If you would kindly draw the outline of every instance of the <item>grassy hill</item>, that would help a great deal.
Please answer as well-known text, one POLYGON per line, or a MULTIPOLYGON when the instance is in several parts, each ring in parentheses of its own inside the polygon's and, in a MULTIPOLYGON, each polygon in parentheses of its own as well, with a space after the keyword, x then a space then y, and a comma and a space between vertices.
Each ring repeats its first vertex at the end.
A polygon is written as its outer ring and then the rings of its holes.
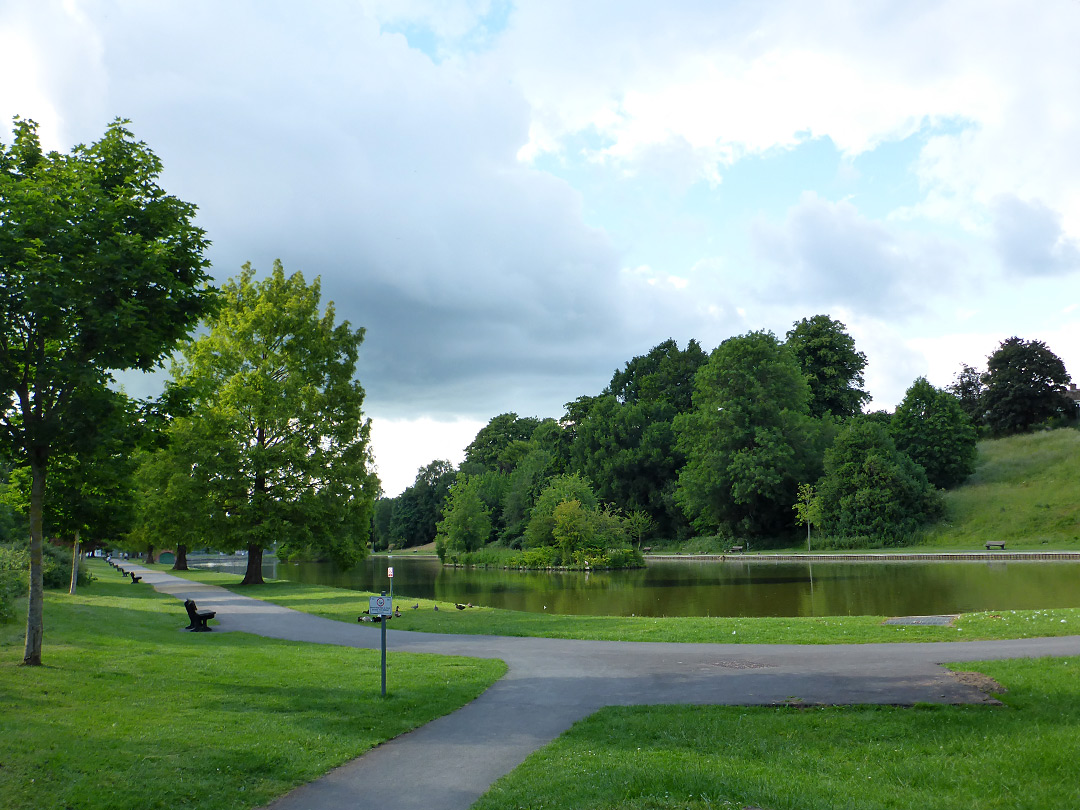
POLYGON ((925 543, 936 548, 980 549, 987 540, 1005 540, 1009 549, 1035 549, 1080 550, 1080 429, 1061 429, 1039 433, 980 442, 976 472, 964 485, 946 495, 947 514, 945 519, 931 528, 925 543))

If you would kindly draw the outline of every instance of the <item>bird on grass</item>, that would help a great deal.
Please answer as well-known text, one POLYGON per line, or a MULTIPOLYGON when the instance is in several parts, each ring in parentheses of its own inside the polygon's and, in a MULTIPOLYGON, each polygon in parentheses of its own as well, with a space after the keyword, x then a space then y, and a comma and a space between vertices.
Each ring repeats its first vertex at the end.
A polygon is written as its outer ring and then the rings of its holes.
POLYGON ((417 608, 418 610, 419 604, 417 603, 412 606, 412 609, 416 610, 417 608))
POLYGON ((462 604, 458 603, 454 603, 458 610, 465 610, 466 606, 462 604))
POLYGON ((434 611, 438 612, 439 610, 437 603, 434 607, 434 611))

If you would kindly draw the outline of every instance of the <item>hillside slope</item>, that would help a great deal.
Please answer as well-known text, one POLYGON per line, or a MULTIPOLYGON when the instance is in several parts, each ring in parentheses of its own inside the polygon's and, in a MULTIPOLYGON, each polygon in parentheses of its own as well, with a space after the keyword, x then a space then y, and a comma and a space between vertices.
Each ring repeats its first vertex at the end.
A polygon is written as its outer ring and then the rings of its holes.
POLYGON ((1009 549, 1052 548, 1062 550, 1080 550, 1080 430, 1069 428, 980 442, 976 473, 961 487, 946 494, 947 514, 945 520, 933 526, 928 533, 926 543, 935 547, 965 549, 981 549, 987 540, 1005 540, 1009 549))

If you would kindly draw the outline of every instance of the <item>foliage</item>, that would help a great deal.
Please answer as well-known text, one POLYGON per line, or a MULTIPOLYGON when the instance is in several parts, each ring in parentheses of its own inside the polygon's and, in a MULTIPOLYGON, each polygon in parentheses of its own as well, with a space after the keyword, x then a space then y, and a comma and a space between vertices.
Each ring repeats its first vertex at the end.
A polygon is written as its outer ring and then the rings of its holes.
POLYGON ((688 458, 678 477, 677 500, 696 529, 704 534, 721 530, 753 536, 783 532, 792 525, 790 510, 800 481, 813 480, 819 473, 823 446, 831 436, 831 423, 810 419, 807 409, 811 391, 790 350, 769 332, 753 332, 726 340, 714 351, 695 379, 694 410, 675 419, 678 447, 688 458))
POLYGON ((486 426, 479 431, 474 439, 465 449, 465 462, 480 465, 485 469, 509 472, 513 467, 514 442, 528 442, 541 421, 532 417, 520 417, 515 413, 510 412, 493 417, 486 426))
POLYGON ((863 370, 868 362, 865 354, 856 350, 854 340, 847 332, 844 324, 825 315, 816 315, 796 322, 788 332, 786 343, 806 377, 810 387, 809 413, 817 417, 832 415, 841 419, 857 415, 871 396, 860 387, 864 384, 863 370))
POLYGON ((577 426, 572 451, 572 467, 594 483, 598 497, 625 510, 646 512, 660 527, 661 532, 673 536, 682 532, 686 526, 685 519, 674 498, 675 481, 685 459, 677 449, 673 421, 679 411, 664 400, 643 400, 621 403, 611 394, 596 399, 585 419, 577 426))
POLYGON ((372 548, 376 550, 386 550, 389 546, 391 539, 390 528, 396 502, 395 498, 380 497, 374 502, 372 524, 372 548))
POLYGON ((675 340, 669 339, 652 348, 647 355, 638 356, 627 362, 623 370, 615 372, 605 393, 614 396, 622 404, 633 404, 642 402, 667 403, 676 413, 691 410, 695 375, 700 367, 707 361, 707 356, 695 339, 689 341, 685 350, 680 350, 675 340))
POLYGON ((0 345, 0 439, 16 456, 14 461, 31 469, 30 528, 30 584, 25 661, 40 664, 43 632, 42 556, 42 513, 51 454, 58 448, 77 454, 94 444, 102 417, 115 403, 107 388, 114 370, 153 368, 213 304, 203 284, 207 281, 204 232, 193 224, 195 207, 167 194, 157 183, 162 163, 144 143, 135 141, 122 120, 113 121, 99 141, 74 147, 69 155, 42 152, 35 122, 15 118, 15 140, 9 148, 0 143, 0 345))
POLYGON ((922 468, 897 448, 885 428, 872 421, 856 418, 845 427, 825 455, 825 473, 818 485, 817 501, 823 528, 828 533, 844 537, 864 537, 891 545, 899 544, 941 513, 941 501, 922 468))
POLYGON ((29 552, 26 544, 0 543, 0 623, 8 622, 14 619, 17 600, 26 593, 29 579, 29 552))
POLYGON ((489 511, 484 505, 480 495, 479 479, 461 475, 451 488, 443 511, 444 517, 439 523, 435 542, 440 559, 444 558, 447 551, 467 552, 479 549, 489 540, 492 530, 492 524, 489 511))
POLYGON ((194 392, 194 414, 183 418, 184 450, 197 483, 195 491, 208 497, 188 507, 197 523, 208 513, 215 529, 210 544, 223 550, 248 549, 247 584, 261 581, 261 552, 277 542, 279 557, 328 558, 341 567, 351 567, 366 554, 374 498, 378 489, 369 448, 370 423, 361 412, 365 391, 353 378, 364 329, 353 330, 347 321, 337 325, 332 301, 320 314, 320 282, 307 283, 299 272, 287 278, 280 262, 275 261, 271 275, 259 282, 250 263, 222 289, 222 309, 209 321, 207 333, 183 348, 184 361, 174 368, 174 377, 194 392))
POLYGON ((960 484, 974 471, 977 448, 977 433, 956 397, 931 385, 925 378, 920 377, 909 387, 890 424, 890 431, 898 449, 923 467, 931 484, 940 488, 951 488, 960 484))
POLYGON ((797 499, 793 507, 800 525, 806 525, 807 531, 808 550, 811 534, 811 526, 821 524, 820 504, 817 500, 815 486, 801 482, 798 488, 797 499))
POLYGON ((970 366, 963 364, 952 384, 945 389, 957 398, 962 409, 967 415, 974 426, 978 429, 984 425, 986 410, 984 398, 986 387, 982 373, 970 366))
POLYGON ((982 399, 985 408, 987 424, 992 433, 999 436, 1030 431, 1037 426, 1056 425, 1075 416, 1075 405, 1064 395, 1070 378, 1062 361, 1040 340, 1025 341, 1015 336, 1006 339, 988 359, 988 370, 984 377, 985 389, 982 399))
POLYGON ((576 473, 554 477, 545 489, 541 492, 533 509, 523 538, 525 548, 533 548, 539 546, 558 545, 554 535, 556 507, 563 502, 576 500, 582 508, 591 511, 597 508, 597 499, 589 483, 576 473))
POLYGON ((426 544, 434 540, 437 532, 437 524, 441 517, 445 499, 457 475, 451 462, 444 460, 434 460, 418 470, 414 483, 396 498, 389 526, 389 534, 394 547, 400 548, 426 544))

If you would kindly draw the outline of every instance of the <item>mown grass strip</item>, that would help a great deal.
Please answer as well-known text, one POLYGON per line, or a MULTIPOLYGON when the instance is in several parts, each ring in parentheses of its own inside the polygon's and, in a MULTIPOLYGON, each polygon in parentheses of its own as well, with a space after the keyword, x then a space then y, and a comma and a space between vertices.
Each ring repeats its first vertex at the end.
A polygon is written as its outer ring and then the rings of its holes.
POLYGON ((578 810, 633 810, 761 807, 770 810, 924 810, 928 808, 964 808, 968 810, 1015 810, 1080 807, 1080 783, 1075 777, 1075 763, 1080 750, 1080 658, 964 664, 962 669, 983 671, 1007 687, 1003 707, 951 706, 820 708, 677 707, 607 708, 589 717, 496 783, 473 810, 551 807, 572 807, 578 810))
POLYGON ((103 575, 74 596, 47 592, 44 667, 21 667, 23 627, 17 623, 0 626, 0 807, 74 808, 111 810, 194 807, 204 810, 233 810, 260 806, 384 741, 445 714, 474 699, 506 671, 501 661, 388 653, 388 696, 381 699, 379 652, 270 640, 239 633, 184 633, 187 618, 180 601, 103 575))
MULTIPOLYGON (((1080 608, 1018 611, 990 611, 962 615, 953 626, 908 626, 882 625, 884 617, 863 616, 819 617, 674 617, 668 618, 549 615, 483 607, 455 610, 453 603, 411 599, 397 599, 402 616, 391 621, 390 629, 430 632, 598 640, 702 643, 774 644, 811 644, 981 640, 1080 635, 1080 608)), ((353 623, 368 607, 369 593, 279 580, 259 586, 237 586, 238 575, 202 570, 172 572, 165 566, 153 566, 159 570, 232 589, 239 593, 326 618, 353 623)), ((369 632, 377 632, 377 625, 370 625, 369 632)))

